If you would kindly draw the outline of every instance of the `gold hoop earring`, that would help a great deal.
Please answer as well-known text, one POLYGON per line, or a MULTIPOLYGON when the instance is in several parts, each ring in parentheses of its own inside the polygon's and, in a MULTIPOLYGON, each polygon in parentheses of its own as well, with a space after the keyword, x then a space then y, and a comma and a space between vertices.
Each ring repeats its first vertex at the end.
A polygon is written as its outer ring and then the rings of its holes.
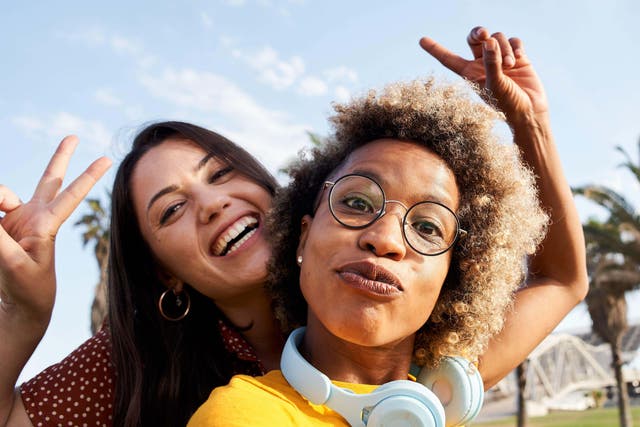
POLYGON ((189 293, 185 290, 177 294, 174 288, 163 291, 158 301, 158 308, 161 315, 164 319, 173 322, 182 320, 187 316, 190 310, 191 304, 189 293), (168 294, 171 294, 173 298, 165 299, 168 294), (171 314, 169 315, 164 311, 166 310, 171 314))

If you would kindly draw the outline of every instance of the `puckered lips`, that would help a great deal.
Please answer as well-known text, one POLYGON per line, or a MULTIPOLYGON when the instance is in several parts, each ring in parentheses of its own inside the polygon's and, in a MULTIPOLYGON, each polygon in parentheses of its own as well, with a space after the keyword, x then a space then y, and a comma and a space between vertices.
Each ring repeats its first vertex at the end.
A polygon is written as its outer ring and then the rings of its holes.
POLYGON ((252 215, 245 215, 233 222, 230 226, 223 230, 215 240, 211 246, 211 250, 214 256, 224 256, 238 249, 255 234, 259 226, 259 222, 258 218, 252 215))
POLYGON ((338 272, 341 278, 350 286, 362 291, 373 294, 383 296, 393 296, 403 292, 403 287, 398 277, 382 266, 368 261, 360 261, 346 264, 339 268, 338 272))

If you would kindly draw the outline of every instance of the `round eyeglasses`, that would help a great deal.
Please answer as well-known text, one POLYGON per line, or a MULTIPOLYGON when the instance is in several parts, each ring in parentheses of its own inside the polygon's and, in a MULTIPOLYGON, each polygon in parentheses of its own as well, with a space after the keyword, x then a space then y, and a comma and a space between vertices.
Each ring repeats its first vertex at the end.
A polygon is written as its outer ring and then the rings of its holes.
POLYGON ((326 181, 323 188, 331 187, 329 194, 329 209, 334 218, 345 227, 353 229, 359 229, 367 227, 383 216, 386 212, 386 203, 397 203, 406 209, 402 224, 402 232, 405 240, 411 248, 422 255, 431 256, 439 255, 449 250, 459 238, 464 236, 468 233, 460 227, 457 215, 445 205, 434 201, 422 201, 408 208, 400 201, 387 199, 381 186, 374 179, 358 174, 347 174, 334 182, 326 181))

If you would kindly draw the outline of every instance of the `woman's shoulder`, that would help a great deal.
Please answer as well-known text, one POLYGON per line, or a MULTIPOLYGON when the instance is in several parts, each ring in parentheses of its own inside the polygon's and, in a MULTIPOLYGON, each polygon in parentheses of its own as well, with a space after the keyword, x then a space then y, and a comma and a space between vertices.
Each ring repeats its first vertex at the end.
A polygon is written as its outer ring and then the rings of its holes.
POLYGON ((111 425, 112 418, 115 374, 111 359, 111 342, 108 327, 104 324, 100 331, 87 340, 60 362, 47 368, 35 377, 21 385, 20 390, 25 409, 33 425, 49 425, 54 422, 65 425, 78 422, 90 425, 111 425))
POLYGON ((297 394, 288 384, 279 371, 271 371, 265 375, 257 377, 245 375, 237 375, 232 378, 228 385, 215 388, 208 399, 196 412, 189 423, 189 427, 230 425, 234 426, 247 425, 290 425, 290 423, 280 424, 282 422, 289 420, 288 411, 283 411, 283 407, 295 408, 295 404, 290 401, 290 393, 297 394))
POLYGON ((260 395, 264 398, 270 397, 286 401, 298 397, 298 393, 288 384, 280 370, 273 370, 262 376, 236 375, 231 379, 228 385, 216 388, 212 392, 209 399, 233 399, 237 396, 253 396, 260 395))
POLYGON ((346 421, 336 412, 322 405, 314 405, 301 396, 297 391, 290 386, 280 371, 276 370, 259 377, 254 377, 243 375, 237 375, 233 377, 228 385, 214 389, 209 398, 196 412, 190 421, 188 427, 244 426, 248 425, 257 426, 347 426, 346 421))

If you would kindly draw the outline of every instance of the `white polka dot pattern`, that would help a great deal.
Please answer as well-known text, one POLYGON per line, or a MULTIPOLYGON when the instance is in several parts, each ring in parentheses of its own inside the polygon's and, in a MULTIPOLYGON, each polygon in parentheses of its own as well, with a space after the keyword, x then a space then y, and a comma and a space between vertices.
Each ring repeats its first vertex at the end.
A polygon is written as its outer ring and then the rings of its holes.
POLYGON ((111 347, 107 328, 103 327, 97 334, 85 342, 61 362, 48 368, 32 379, 21 386, 21 393, 24 406, 33 426, 112 426, 114 379, 114 370, 110 359, 111 347))
MULTIPOLYGON (((101 330, 59 363, 51 366, 32 379, 21 386, 21 394, 26 411, 34 426, 83 426, 112 426, 114 397, 115 370, 111 361, 111 345, 108 327, 104 325, 101 330)), ((265 371, 253 348, 238 331, 219 320, 218 327, 223 339, 225 347, 230 356, 246 362, 253 362, 237 370, 237 373, 256 375, 264 374, 265 371)))
POLYGON ((226 350, 230 353, 236 355, 239 359, 247 361, 258 362, 257 356, 253 348, 236 329, 228 326, 221 320, 218 320, 218 327, 223 339, 226 350))

